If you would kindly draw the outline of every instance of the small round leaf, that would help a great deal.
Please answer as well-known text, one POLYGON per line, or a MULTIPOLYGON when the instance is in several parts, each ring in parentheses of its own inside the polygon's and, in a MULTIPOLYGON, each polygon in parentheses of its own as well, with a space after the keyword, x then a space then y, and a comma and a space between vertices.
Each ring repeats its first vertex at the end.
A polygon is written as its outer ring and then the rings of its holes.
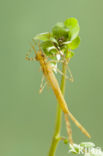
POLYGON ((80 29, 79 24, 77 19, 72 17, 72 18, 67 19, 64 23, 65 26, 70 30, 71 36, 71 40, 73 40, 78 36, 80 29))
POLYGON ((51 35, 49 32, 45 32, 47 33, 41 33, 37 35, 33 38, 33 40, 37 40, 46 41, 50 39, 51 35))
POLYGON ((69 29, 65 27, 64 23, 57 23, 53 28, 52 30, 53 34, 53 35, 57 40, 61 40, 63 42, 67 40, 68 39, 69 41, 69 29))
POLYGON ((76 49, 79 45, 80 43, 80 37, 79 36, 77 37, 73 40, 71 40, 73 41, 68 44, 68 48, 72 50, 76 49))

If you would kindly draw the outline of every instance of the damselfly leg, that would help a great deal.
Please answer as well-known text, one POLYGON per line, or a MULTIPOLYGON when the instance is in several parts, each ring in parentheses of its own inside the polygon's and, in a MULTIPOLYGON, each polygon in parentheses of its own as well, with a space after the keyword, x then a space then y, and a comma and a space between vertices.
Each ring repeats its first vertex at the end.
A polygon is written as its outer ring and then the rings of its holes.
POLYGON ((39 93, 42 93, 43 90, 47 84, 47 82, 44 83, 45 78, 43 74, 41 81, 41 83, 39 93))
POLYGON ((69 143, 72 144, 73 144, 72 133, 72 131, 69 119, 68 114, 64 114, 66 126, 68 137, 69 143))

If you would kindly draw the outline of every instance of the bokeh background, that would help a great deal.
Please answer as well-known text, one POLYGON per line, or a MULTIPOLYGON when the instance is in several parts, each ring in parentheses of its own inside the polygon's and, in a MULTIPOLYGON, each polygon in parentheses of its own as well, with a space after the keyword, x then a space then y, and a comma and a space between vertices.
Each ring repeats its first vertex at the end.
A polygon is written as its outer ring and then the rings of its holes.
MULTIPOLYGON (((46 156, 48 153, 54 128, 56 109, 56 100, 51 89, 46 88, 41 95, 38 94, 42 73, 39 71, 40 67, 38 62, 28 62, 24 59, 27 51, 30 47, 29 44, 32 38, 37 34, 43 32, 51 31, 52 26, 58 22, 60 22, 70 17, 75 17, 79 20, 81 31, 80 29, 81 43, 78 49, 76 50, 75 55, 71 61, 70 65, 75 81, 72 85, 68 80, 66 86, 66 92, 65 97, 69 107, 72 112, 78 119, 88 130, 92 134, 92 139, 88 140, 72 122, 73 134, 73 138, 76 143, 79 143, 83 141, 91 141, 100 146, 103 147, 103 35, 103 0, 31 0, 1 0, 0 3, 0 156, 46 156)), ((68 147, 61 142, 58 147, 56 156, 68 156, 68 147)), ((62 125, 62 135, 66 135, 65 124, 63 118, 62 125)))

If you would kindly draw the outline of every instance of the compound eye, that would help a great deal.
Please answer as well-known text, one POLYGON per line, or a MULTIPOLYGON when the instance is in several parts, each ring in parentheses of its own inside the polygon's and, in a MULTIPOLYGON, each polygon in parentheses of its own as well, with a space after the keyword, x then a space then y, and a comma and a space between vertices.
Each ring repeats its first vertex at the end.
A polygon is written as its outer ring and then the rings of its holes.
POLYGON ((44 58, 45 56, 42 52, 41 56, 44 58))
POLYGON ((38 60, 37 55, 35 57, 36 60, 38 60))

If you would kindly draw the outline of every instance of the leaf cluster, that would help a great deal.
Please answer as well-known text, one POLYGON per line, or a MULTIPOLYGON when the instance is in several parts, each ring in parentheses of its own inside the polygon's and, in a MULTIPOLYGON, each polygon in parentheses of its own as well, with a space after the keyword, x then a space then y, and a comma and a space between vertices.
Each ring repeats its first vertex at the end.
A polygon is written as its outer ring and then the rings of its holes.
POLYGON ((65 56, 67 58, 71 58, 74 54, 75 53, 71 50, 74 50, 79 46, 80 42, 79 32, 80 30, 79 24, 77 20, 77 19, 72 17, 72 18, 67 19, 63 22, 58 23, 55 25, 53 27, 51 31, 51 32, 42 33, 37 35, 32 39, 35 41, 39 40, 38 41, 40 42, 40 46, 45 54, 48 56, 54 58, 52 59, 56 59, 58 58, 57 55, 59 54, 61 59, 61 56, 65 56))

